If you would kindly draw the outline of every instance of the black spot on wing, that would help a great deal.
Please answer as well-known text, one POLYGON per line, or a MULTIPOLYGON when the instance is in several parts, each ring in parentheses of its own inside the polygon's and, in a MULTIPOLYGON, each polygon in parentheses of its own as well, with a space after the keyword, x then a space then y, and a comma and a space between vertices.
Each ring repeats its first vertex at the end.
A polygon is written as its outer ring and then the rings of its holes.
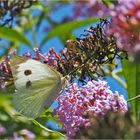
POLYGON ((30 88, 32 86, 32 82, 31 81, 27 81, 26 84, 26 88, 30 88))
POLYGON ((24 74, 27 76, 32 74, 32 71, 30 70, 26 70, 25 69, 24 74))

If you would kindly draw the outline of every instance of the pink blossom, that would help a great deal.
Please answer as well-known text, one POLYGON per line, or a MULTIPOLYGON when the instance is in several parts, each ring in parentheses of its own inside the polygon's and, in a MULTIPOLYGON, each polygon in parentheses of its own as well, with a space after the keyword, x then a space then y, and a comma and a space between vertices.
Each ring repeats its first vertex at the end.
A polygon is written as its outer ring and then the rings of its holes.
POLYGON ((103 0, 85 0, 83 1, 78 1, 74 2, 73 9, 73 17, 71 18, 76 19, 86 17, 96 16, 105 17, 106 17, 106 16, 108 13, 108 9, 104 4, 102 1, 103 0))
POLYGON ((62 121, 64 129, 66 130, 68 138, 72 138, 79 129, 79 126, 83 125, 86 127, 90 125, 89 119, 84 116, 89 112, 93 114, 95 116, 102 116, 104 115, 110 110, 114 112, 118 112, 123 113, 127 112, 127 103, 124 98, 123 95, 119 95, 118 92, 114 92, 114 94, 110 89, 110 88, 107 83, 107 82, 99 80, 100 81, 96 81, 92 80, 94 81, 89 81, 85 86, 84 84, 81 88, 76 84, 78 83, 73 83, 68 89, 66 93, 61 95, 60 96, 58 100, 59 101, 59 105, 56 109, 55 112, 58 117, 58 121, 62 121))
POLYGON ((3 126, 3 125, 0 124, 0 135, 1 135, 5 134, 6 130, 3 126))
POLYGON ((135 53, 138 51, 140 51, 140 29, 139 31, 140 23, 140 0, 118 0, 118 4, 115 7, 110 10, 111 20, 110 28, 108 30, 107 28, 107 33, 114 35, 116 39, 117 45, 119 48, 127 51, 131 53, 135 53))

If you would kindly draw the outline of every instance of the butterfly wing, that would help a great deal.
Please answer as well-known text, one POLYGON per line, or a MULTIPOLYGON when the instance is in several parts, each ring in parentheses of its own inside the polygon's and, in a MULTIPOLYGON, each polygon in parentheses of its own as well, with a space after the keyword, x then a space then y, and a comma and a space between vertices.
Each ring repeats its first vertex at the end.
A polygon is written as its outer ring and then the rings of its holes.
POLYGON ((11 61, 11 68, 13 76, 15 82, 16 90, 17 90, 15 94, 14 95, 13 103, 16 110, 25 116, 31 118, 35 118, 39 116, 45 109, 45 108, 49 108, 52 103, 57 97, 62 88, 62 84, 61 75, 46 64, 44 64, 35 60, 26 58, 27 57, 14 57, 11 61))

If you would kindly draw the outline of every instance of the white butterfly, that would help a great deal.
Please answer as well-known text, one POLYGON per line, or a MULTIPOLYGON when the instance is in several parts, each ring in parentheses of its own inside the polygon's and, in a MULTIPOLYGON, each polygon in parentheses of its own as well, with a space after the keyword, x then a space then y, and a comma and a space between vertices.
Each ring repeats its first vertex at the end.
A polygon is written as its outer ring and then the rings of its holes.
POLYGON ((59 95, 59 94, 66 84, 66 79, 58 72, 46 64, 44 64, 38 61, 24 57, 20 57, 16 56, 15 57, 11 59, 10 63, 11 65, 11 69, 17 91, 14 95, 13 101, 14 107, 17 111, 27 117, 32 118, 37 118, 45 109, 50 107, 53 102, 59 95))

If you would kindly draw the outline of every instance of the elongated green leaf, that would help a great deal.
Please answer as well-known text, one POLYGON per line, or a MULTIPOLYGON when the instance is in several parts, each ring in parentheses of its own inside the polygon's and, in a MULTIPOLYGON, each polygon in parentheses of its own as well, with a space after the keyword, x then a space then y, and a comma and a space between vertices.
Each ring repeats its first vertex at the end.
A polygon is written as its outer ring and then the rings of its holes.
MULTIPOLYGON (((132 98, 140 94, 140 62, 136 63, 128 62, 130 61, 123 60, 122 63, 123 69, 127 84, 127 89, 129 98, 132 98)), ((131 103, 131 107, 135 118, 137 119, 138 117, 138 113, 140 110, 140 98, 138 98, 130 102, 131 103)))
POLYGON ((57 131, 52 130, 47 128, 41 124, 37 121, 36 120, 32 120, 33 123, 44 130, 51 133, 55 133, 60 135, 64 138, 66 139, 67 138, 66 135, 63 134, 57 131))
POLYGON ((59 25, 52 29, 53 30, 49 33, 47 35, 42 41, 41 45, 39 46, 43 46, 46 42, 47 41, 51 38, 58 36, 64 41, 65 40, 70 39, 68 38, 72 35, 72 31, 75 29, 79 28, 83 26, 85 26, 92 23, 99 21, 99 18, 89 18, 89 19, 78 21, 74 21, 66 23, 59 25))
POLYGON ((14 42, 21 43, 23 43, 28 46, 32 47, 31 43, 30 42, 24 35, 24 34, 21 33, 13 29, 12 29, 5 27, 0 27, 0 38, 4 38, 14 42))

